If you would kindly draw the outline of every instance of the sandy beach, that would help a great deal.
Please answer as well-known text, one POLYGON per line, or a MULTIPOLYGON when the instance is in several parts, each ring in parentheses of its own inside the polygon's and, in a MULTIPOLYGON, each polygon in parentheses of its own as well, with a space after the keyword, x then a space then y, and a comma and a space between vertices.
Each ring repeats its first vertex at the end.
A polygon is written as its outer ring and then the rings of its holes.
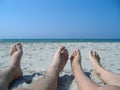
MULTIPOLYGON (((88 76, 95 82, 101 85, 105 84, 97 78, 93 73, 93 68, 89 60, 88 55, 88 51, 91 50, 96 50, 100 56, 101 58, 101 62, 104 67, 116 73, 119 73, 120 75, 120 42, 111 42, 107 43, 103 42, 102 43, 96 42, 98 43, 88 42, 73 42, 67 43, 69 42, 63 43, 39 43, 41 42, 37 43, 32 42, 30 43, 22 43, 24 53, 21 61, 21 65, 23 72, 23 77, 20 79, 13 82, 10 88, 10 90, 17 87, 26 87, 31 83, 38 79, 39 78, 43 77, 50 65, 53 59, 55 53, 59 46, 63 46, 64 45, 68 50, 70 55, 73 50, 79 49, 81 50, 82 60, 82 65, 83 69, 87 76, 88 76)), ((68 62, 63 71, 61 72, 59 80, 59 90, 77 90, 76 82, 75 82, 71 67, 69 59, 68 62)), ((11 46, 15 43, 11 43, 3 42, 4 43, 0 43, 0 71, 4 69, 9 63, 10 57, 9 52, 10 54, 10 50, 11 46)))

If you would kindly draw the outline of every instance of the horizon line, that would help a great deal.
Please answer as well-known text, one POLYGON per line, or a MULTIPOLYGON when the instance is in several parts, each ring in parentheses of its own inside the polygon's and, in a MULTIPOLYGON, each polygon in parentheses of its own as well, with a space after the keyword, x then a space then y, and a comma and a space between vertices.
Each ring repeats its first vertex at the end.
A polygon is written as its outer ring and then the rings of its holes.
POLYGON ((57 40, 62 39, 60 40, 65 39, 70 40, 74 39, 72 40, 76 39, 80 40, 81 39, 120 39, 120 38, 0 38, 1 41, 2 39, 5 40, 14 39, 12 40, 17 39, 19 40, 20 39, 28 40, 26 39, 32 39, 30 40, 34 39, 32 40, 37 39, 45 39, 43 40, 51 39, 52 40, 59 39, 57 40))

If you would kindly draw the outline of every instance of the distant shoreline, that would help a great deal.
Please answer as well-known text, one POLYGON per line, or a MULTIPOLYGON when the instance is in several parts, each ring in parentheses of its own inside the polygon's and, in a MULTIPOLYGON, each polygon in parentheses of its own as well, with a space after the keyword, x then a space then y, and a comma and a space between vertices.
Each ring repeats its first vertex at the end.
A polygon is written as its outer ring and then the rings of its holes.
POLYGON ((1 44, 3 42, 44 42, 49 43, 62 42, 120 42, 120 39, 0 39, 1 44))

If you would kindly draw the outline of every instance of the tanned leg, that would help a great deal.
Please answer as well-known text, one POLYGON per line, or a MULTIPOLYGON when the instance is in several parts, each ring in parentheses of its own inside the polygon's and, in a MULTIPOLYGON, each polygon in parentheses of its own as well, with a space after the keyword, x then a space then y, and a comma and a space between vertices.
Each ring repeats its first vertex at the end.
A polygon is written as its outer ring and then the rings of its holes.
POLYGON ((2 71, 0 73, 0 90, 8 90, 8 88, 11 82, 16 79, 20 78, 22 75, 21 67, 20 66, 20 62, 22 55, 23 51, 22 50, 22 45, 19 43, 15 44, 11 49, 11 54, 10 52, 11 57, 10 64, 7 66, 9 67, 7 67, 2 71))
POLYGON ((32 85, 28 86, 28 88, 21 89, 23 88, 15 89, 18 90, 57 90, 58 88, 58 84, 57 86, 59 74, 63 69, 66 64, 66 63, 68 59, 68 51, 64 48, 66 47, 60 47, 55 54, 53 61, 45 76, 46 77, 44 77, 41 79, 39 79, 31 84, 32 85))

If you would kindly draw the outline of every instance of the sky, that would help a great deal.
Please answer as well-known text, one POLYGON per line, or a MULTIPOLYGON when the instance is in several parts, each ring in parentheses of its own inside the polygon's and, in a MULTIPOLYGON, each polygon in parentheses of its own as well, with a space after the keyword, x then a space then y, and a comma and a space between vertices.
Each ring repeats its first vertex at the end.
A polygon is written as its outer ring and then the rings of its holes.
POLYGON ((120 0, 0 0, 0 39, 53 39, 102 39, 120 39, 120 0))

